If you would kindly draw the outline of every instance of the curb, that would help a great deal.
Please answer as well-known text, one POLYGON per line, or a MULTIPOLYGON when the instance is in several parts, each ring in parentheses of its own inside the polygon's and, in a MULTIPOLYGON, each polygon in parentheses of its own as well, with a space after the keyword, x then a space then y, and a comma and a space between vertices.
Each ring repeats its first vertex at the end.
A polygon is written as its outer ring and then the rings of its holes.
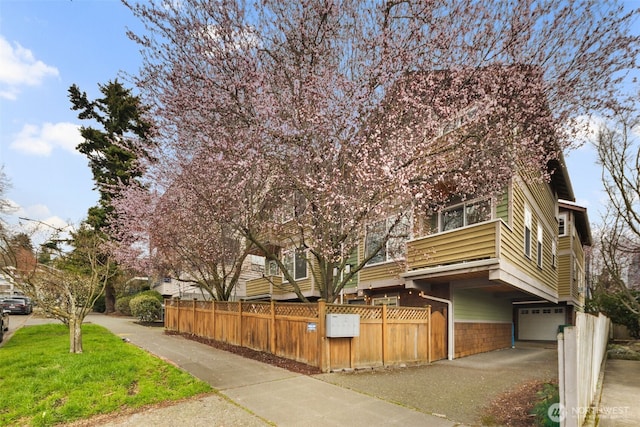
POLYGON ((600 367, 600 371, 596 387, 594 399, 589 412, 583 424, 583 427, 597 427, 599 423, 598 416, 600 404, 602 396, 604 376, 608 356, 605 352, 605 357, 604 357, 600 367))

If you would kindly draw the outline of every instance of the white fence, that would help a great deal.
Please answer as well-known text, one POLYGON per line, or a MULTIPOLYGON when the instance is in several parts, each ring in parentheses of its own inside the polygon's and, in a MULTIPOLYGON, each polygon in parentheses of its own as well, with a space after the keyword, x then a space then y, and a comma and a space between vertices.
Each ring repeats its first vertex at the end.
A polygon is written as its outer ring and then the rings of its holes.
POLYGON ((558 335, 558 355, 560 406, 555 414, 560 422, 561 426, 573 427, 582 426, 593 404, 599 376, 603 361, 605 357, 610 325, 609 319, 601 313, 598 317, 578 312, 575 326, 566 326, 563 332, 558 335))

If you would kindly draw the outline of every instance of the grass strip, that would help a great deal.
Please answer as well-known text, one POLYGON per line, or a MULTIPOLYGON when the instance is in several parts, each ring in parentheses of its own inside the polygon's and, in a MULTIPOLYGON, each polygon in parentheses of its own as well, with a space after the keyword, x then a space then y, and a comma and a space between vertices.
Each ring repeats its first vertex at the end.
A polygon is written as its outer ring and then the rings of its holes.
POLYGON ((0 350, 0 425, 15 425, 48 426, 88 418, 92 416, 166 401, 177 400, 212 391, 208 384, 122 340, 103 327, 92 324, 83 325, 83 354, 69 354, 69 335, 67 327, 61 323, 23 327, 16 331, 14 335, 0 350))

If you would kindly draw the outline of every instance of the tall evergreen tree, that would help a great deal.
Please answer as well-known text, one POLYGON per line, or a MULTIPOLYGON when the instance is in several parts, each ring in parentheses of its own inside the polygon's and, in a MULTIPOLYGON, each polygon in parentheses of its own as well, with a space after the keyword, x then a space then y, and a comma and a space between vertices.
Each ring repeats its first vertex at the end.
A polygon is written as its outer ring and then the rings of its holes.
MULTIPOLYGON (((147 156, 144 150, 150 143, 151 124, 143 118, 144 109, 138 97, 116 80, 98 85, 103 97, 92 101, 74 84, 69 89, 69 97, 72 104, 72 110, 79 111, 77 118, 96 122, 98 127, 82 126, 80 131, 84 141, 75 148, 87 157, 100 198, 97 205, 89 208, 87 222, 97 232, 109 234, 110 217, 113 213, 112 201, 117 197, 123 187, 137 184, 137 180, 142 174, 138 161, 141 156, 147 156)), ((114 284, 110 282, 105 289, 106 312, 113 312, 115 307, 115 293, 114 284)))

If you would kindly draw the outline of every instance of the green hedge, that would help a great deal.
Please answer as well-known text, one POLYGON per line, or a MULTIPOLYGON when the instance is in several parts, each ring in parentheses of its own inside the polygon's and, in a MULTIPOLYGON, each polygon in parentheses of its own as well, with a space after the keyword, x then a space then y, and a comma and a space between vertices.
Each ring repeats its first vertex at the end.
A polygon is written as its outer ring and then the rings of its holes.
POLYGON ((117 298, 115 305, 115 309, 117 312, 127 316, 131 316, 132 315, 130 306, 130 302, 134 297, 134 295, 126 295, 128 296, 124 296, 117 298))
POLYGON ((146 294, 140 294, 131 299, 129 304, 130 306, 132 315, 143 322, 152 322, 160 318, 162 305, 155 296, 146 294))

